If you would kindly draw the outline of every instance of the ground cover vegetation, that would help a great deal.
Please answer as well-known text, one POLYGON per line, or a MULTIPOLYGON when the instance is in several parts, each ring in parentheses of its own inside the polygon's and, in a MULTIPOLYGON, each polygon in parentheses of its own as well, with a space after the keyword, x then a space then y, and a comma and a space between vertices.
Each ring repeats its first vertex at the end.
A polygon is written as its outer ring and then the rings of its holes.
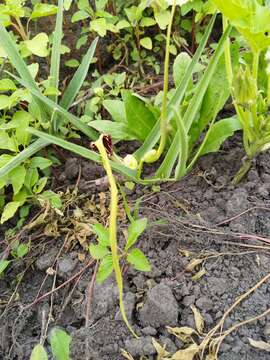
MULTIPOLYGON (((232 187, 242 182, 248 177, 261 153, 267 154, 270 142, 269 110, 270 100, 270 2, 261 0, 144 0, 133 1, 111 0, 61 0, 49 2, 41 1, 4 0, 0 6, 0 221, 5 245, 0 257, 0 276, 4 279, 17 263, 26 264, 33 251, 31 241, 20 240, 20 234, 41 228, 46 221, 45 236, 59 237, 59 224, 70 221, 69 208, 84 198, 84 192, 79 189, 81 168, 75 185, 68 184, 68 189, 63 191, 54 186, 57 168, 63 173, 63 158, 70 156, 102 169, 99 175, 89 180, 98 193, 98 185, 105 183, 111 200, 106 202, 101 194, 99 207, 100 215, 96 214, 90 199, 83 209, 95 214, 88 219, 76 204, 72 225, 79 234, 83 251, 80 255, 81 262, 90 258, 90 264, 95 266, 89 287, 85 322, 88 327, 91 311, 94 283, 102 284, 114 275, 121 317, 132 336, 140 341, 140 335, 132 324, 127 310, 129 306, 123 293, 126 271, 148 273, 152 271, 151 262, 140 241, 148 231, 168 221, 159 218, 153 221, 141 214, 142 198, 138 196, 131 206, 128 195, 135 188, 148 189, 151 194, 159 193, 162 186, 174 185, 195 174, 198 161, 207 159, 206 155, 217 156, 232 137, 242 135, 243 152, 229 181, 232 187)), ((242 324, 223 330, 225 319, 236 306, 262 284, 258 283, 234 302, 214 328, 205 333, 204 317, 195 305, 191 305, 195 326, 176 327, 177 324, 166 324, 168 332, 184 344, 180 350, 170 351, 153 338, 152 343, 158 359, 192 360, 198 358, 217 359, 222 341, 242 324)), ((51 307, 47 321, 43 320, 39 344, 32 346, 30 360, 50 359, 65 360, 71 359, 70 350, 71 336, 61 328, 54 327, 49 331, 53 320, 51 307)), ((251 346, 269 352, 269 343, 250 339, 251 346)), ((191 272, 206 260, 200 258, 192 260, 187 271, 191 272)), ((54 276, 53 293, 55 289, 56 270, 49 266, 47 275, 54 276)), ((133 359, 133 355, 123 348, 121 358, 133 359)), ((203 267, 197 274, 197 280, 204 276, 203 267)), ((212 181, 204 174, 204 178, 209 185, 212 181)), ((262 283, 268 280, 268 274, 262 283)))

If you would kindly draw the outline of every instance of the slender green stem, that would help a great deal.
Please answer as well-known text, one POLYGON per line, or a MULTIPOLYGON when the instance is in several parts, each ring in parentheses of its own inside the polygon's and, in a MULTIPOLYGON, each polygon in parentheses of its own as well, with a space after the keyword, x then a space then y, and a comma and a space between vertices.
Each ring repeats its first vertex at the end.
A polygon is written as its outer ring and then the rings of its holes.
MULTIPOLYGON (((254 52, 253 53, 253 57, 252 74, 256 87, 256 98, 257 96, 257 92, 258 92, 257 86, 258 82, 258 70, 259 64, 260 52, 258 51, 254 52)), ((253 121, 255 132, 258 133, 260 129, 259 124, 259 122, 257 112, 257 98, 253 102, 251 109, 253 121)))
POLYGON ((109 233, 110 244, 113 264, 116 280, 119 292, 119 304, 122 317, 128 328, 135 337, 138 337, 133 330, 127 319, 124 307, 123 298, 123 282, 119 259, 117 243, 117 225, 118 203, 118 191, 116 182, 114 178, 106 150, 103 144, 103 136, 102 134, 95 143, 101 156, 103 165, 108 177, 110 188, 111 197, 110 208, 109 233))

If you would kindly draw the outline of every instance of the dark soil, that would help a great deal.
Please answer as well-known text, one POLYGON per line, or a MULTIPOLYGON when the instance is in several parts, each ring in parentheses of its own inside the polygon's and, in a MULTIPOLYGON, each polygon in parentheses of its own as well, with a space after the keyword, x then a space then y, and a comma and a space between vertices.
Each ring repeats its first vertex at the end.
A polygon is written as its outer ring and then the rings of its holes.
MULTIPOLYGON (((117 288, 112 277, 101 285, 95 285, 89 326, 85 328, 85 312, 89 282, 91 281, 93 268, 89 266, 80 277, 71 278, 87 265, 88 258, 78 260, 78 254, 84 252, 78 243, 67 251, 62 249, 64 235, 49 237, 41 234, 35 239, 36 232, 22 234, 25 241, 31 237, 34 247, 26 261, 18 261, 10 268, 0 284, 1 301, 0 330, 0 359, 29 360, 32 347, 39 341, 52 305, 50 329, 55 326, 64 327, 72 336, 71 359, 124 360, 120 349, 125 349, 136 359, 156 359, 155 350, 152 344, 152 336, 172 354, 183 347, 183 342, 167 332, 166 326, 187 326, 195 328, 194 317, 190 306, 195 305, 205 320, 205 333, 214 327, 228 308, 243 294, 251 288, 270 271, 270 249, 267 239, 270 235, 270 170, 269 153, 265 153, 259 157, 245 180, 238 186, 232 186, 230 180, 238 169, 242 155, 237 139, 224 146, 220 153, 203 158, 191 174, 178 183, 161 185, 161 192, 152 193, 150 189, 136 187, 134 191, 130 191, 130 201, 142 196, 140 215, 148 217, 152 221, 163 219, 165 223, 153 226, 140 239, 139 246, 149 258, 153 270, 145 275, 128 269, 125 274, 125 300, 127 314, 136 333, 140 336, 139 341, 133 338, 122 321, 119 313, 117 288), (29 306, 35 299, 70 279, 67 285, 33 305, 29 306), (56 268, 53 264, 57 258, 57 274, 49 275, 39 294, 39 290, 48 268, 56 268), (184 270, 191 261, 200 258, 206 259, 191 272, 184 270), (197 280, 191 277, 203 269, 205 273, 197 280), (14 293, 13 300, 8 304, 9 297, 14 293), (28 268, 23 274, 26 262, 28 268), (20 285, 20 275, 23 275, 20 285)), ((242 327, 225 338, 219 352, 219 360, 270 359, 269 353, 250 347, 249 338, 270 342, 270 315, 242 327)), ((270 282, 266 281, 262 285, 235 308, 225 321, 224 330, 239 322, 256 316, 266 311, 270 303, 270 282)), ((78 187, 82 192, 98 196, 96 188, 91 181, 103 174, 99 168, 81 160, 81 175, 78 187)), ((64 173, 55 172, 55 184, 60 187, 76 183, 80 172, 77 159, 67 159, 64 173)))

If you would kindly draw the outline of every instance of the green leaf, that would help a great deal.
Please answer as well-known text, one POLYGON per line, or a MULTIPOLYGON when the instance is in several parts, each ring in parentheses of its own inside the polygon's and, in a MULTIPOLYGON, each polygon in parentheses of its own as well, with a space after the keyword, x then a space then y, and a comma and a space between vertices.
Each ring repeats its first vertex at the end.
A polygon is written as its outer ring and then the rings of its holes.
POLYGON ((112 117, 113 120, 120 123, 124 123, 127 122, 125 107, 124 102, 120 100, 104 100, 103 103, 103 105, 112 117))
POLYGON ((129 227, 128 228, 128 238, 127 243, 125 247, 126 252, 130 247, 134 245, 138 238, 145 230, 147 226, 147 218, 141 218, 130 223, 129 227))
MULTIPOLYGON (((61 44, 63 33, 62 29, 63 15, 63 0, 58 0, 58 8, 57 13, 56 24, 55 29, 53 35, 53 40, 51 56, 50 79, 49 83, 49 87, 53 88, 58 89, 59 81, 60 62, 61 56, 61 44)), ((53 96, 51 96, 51 99, 57 102, 57 94, 53 96)))
POLYGON ((103 246, 108 246, 110 245, 109 234, 109 229, 104 227, 102 224, 98 223, 92 226, 92 230, 95 235, 97 235, 99 244, 103 246))
POLYGON ((92 257, 97 260, 103 259, 104 257, 110 253, 109 248, 108 250, 107 246, 103 246, 99 244, 100 245, 95 245, 91 244, 89 247, 89 251, 92 257))
POLYGON ((48 47, 49 39, 47 34, 45 33, 38 33, 33 39, 29 40, 27 40, 24 42, 27 48, 31 53, 40 57, 46 57, 49 53, 48 47))
POLYGON ((90 23, 90 29, 93 31, 97 32, 98 35, 102 37, 104 37, 106 35, 107 31, 106 22, 105 18, 97 18, 99 19, 92 20, 90 23))
POLYGON ((72 68, 77 68, 80 64, 78 60, 76 59, 72 59, 65 61, 65 66, 72 68))
POLYGON ((205 155, 205 154, 218 151, 222 143, 229 137, 233 135, 235 131, 241 130, 242 128, 240 121, 235 116, 233 117, 221 120, 217 122, 213 125, 209 131, 208 137, 200 153, 200 155, 205 155))
POLYGON ((16 144, 15 143, 15 139, 9 136, 7 132, 5 131, 0 130, 0 149, 13 151, 16 152, 17 150, 16 144))
POLYGON ((41 344, 37 344, 32 351, 31 355, 30 360, 48 360, 48 357, 46 352, 44 348, 41 344))
POLYGON ((113 264, 112 257, 111 255, 107 255, 101 260, 97 274, 96 280, 97 278, 97 283, 101 283, 107 279, 111 274, 113 271, 113 264))
POLYGON ((0 82, 0 91, 8 91, 15 90, 17 89, 15 83, 10 79, 1 79, 0 82))
POLYGON ((72 17, 71 20, 72 23, 80 21, 86 19, 90 17, 89 13, 83 10, 78 10, 80 11, 75 12, 72 17))
POLYGON ((181 52, 176 58, 173 65, 173 77, 175 85, 178 86, 180 85, 183 78, 187 69, 190 64, 192 60, 188 53, 184 52, 181 52))
POLYGON ((67 334, 64 330, 57 328, 53 328, 50 335, 50 343, 52 350, 53 355, 55 359, 56 360, 70 360, 70 350, 71 336, 67 334))
POLYGON ((70 8, 73 0, 64 0, 64 8, 67 12, 70 8))
POLYGON ((40 197, 43 201, 47 201, 53 208, 60 209, 62 206, 62 202, 60 196, 51 190, 48 190, 44 192, 40 195, 40 197))
POLYGON ((3 273, 10 263, 12 261, 4 260, 0 260, 0 275, 3 273))
POLYGON ((88 73, 90 65, 94 55, 98 41, 97 37, 92 43, 90 47, 84 57, 79 67, 75 73, 72 79, 68 85, 64 93, 60 102, 60 106, 61 106, 66 109, 68 109, 76 97, 88 73))
POLYGON ((140 41, 141 46, 149 50, 151 50, 153 45, 152 42, 151 38, 149 37, 143 37, 145 38, 141 38, 140 41))
POLYGON ((9 173, 10 181, 12 185, 14 194, 15 195, 20 191, 24 183, 26 175, 26 170, 24 166, 22 165, 21 165, 17 167, 9 173))
POLYGON ((0 110, 2 110, 9 107, 10 103, 9 98, 9 96, 5 95, 0 95, 0 110))
POLYGON ((161 30, 165 30, 170 21, 170 15, 171 17, 170 11, 166 10, 158 12, 155 12, 155 19, 158 25, 161 30))
POLYGON ((3 210, 0 222, 2 224, 14 216, 19 207, 23 204, 21 201, 14 201, 6 204, 3 210))
POLYGON ((93 120, 88 123, 89 125, 90 126, 101 133, 105 133, 109 135, 115 140, 133 140, 137 137, 133 134, 135 133, 130 132, 130 127, 127 126, 127 124, 121 123, 117 123, 112 121, 106 120, 93 120))
POLYGON ((45 169, 51 166, 52 165, 52 161, 46 158, 38 156, 31 158, 30 168, 39 168, 41 170, 45 169))
POLYGON ((135 96, 128 90, 122 90, 122 97, 124 102, 129 130, 136 136, 136 138, 143 141, 151 131, 156 122, 156 120, 152 112, 148 109, 143 101, 139 99, 135 96))
POLYGON ((127 260, 136 270, 148 272, 151 271, 151 267, 147 259, 141 250, 140 250, 136 248, 131 250, 127 257, 127 260))
POLYGON ((31 14, 30 19, 34 19, 42 17, 44 17, 56 14, 57 12, 57 6, 44 3, 37 3, 39 4, 35 4, 33 10, 31 14))
POLYGON ((19 245, 16 250, 16 254, 18 258, 21 258, 25 256, 29 251, 29 245, 27 244, 19 244, 19 245))

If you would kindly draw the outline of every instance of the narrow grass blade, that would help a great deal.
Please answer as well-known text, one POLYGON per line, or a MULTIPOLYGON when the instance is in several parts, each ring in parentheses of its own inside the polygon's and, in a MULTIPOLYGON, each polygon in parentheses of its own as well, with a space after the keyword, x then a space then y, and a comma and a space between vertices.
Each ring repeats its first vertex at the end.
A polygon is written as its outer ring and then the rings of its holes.
POLYGON ((43 139, 39 139, 37 140, 36 140, 12 159, 7 164, 0 168, 0 178, 6 175, 12 170, 43 148, 49 145, 51 143, 48 141, 43 139))
MULTIPOLYGON (((184 124, 187 134, 195 118, 198 113, 202 100, 213 75, 219 60, 223 52, 226 40, 229 35, 231 31, 232 27, 230 26, 223 34, 219 42, 215 52, 211 59, 207 68, 200 82, 197 87, 192 99, 184 115, 183 120, 184 124)), ((169 177, 173 168, 174 164, 176 160, 179 155, 179 142, 178 140, 180 135, 178 130, 170 147, 163 161, 156 174, 157 177, 169 177)))
MULTIPOLYGON (((184 176, 186 172, 186 169, 188 157, 189 141, 187 132, 182 118, 179 113, 178 109, 174 109, 176 122, 178 130, 179 136, 179 147, 180 145, 179 152, 178 163, 176 168, 175 175, 175 179, 177 180, 184 176)), ((170 172, 171 173, 172 169, 170 172)))
MULTIPOLYGON (((72 143, 55 136, 36 130, 32 128, 29 128, 29 132, 39 137, 44 140, 59 146, 63 148, 79 155, 87 159, 100 163, 102 163, 101 158, 96 152, 90 150, 78 145, 72 143)), ((116 163, 115 161, 111 161, 111 165, 114 170, 134 181, 137 181, 137 175, 136 171, 132 170, 125 166, 120 163, 116 163)))
MULTIPOLYGON (((63 0, 58 0, 58 9, 57 13, 56 24, 53 36, 53 40, 51 56, 50 78, 50 86, 56 89, 58 89, 59 83, 60 61, 61 57, 61 48, 62 36, 63 30, 62 32, 63 14, 63 0)), ((57 102, 57 95, 54 95, 50 98, 56 102, 57 102)))
POLYGON ((80 119, 73 115, 63 108, 51 100, 47 97, 39 93, 36 89, 31 86, 30 87, 21 79, 11 74, 9 75, 13 77, 19 82, 19 83, 26 87, 28 87, 29 91, 34 95, 41 101, 47 105, 50 109, 56 113, 57 111, 59 115, 61 115, 68 121, 92 140, 96 140, 98 137, 98 133, 90 127, 82 122, 80 119))
MULTIPOLYGON (((0 37, 1 41, 0 42, 2 47, 6 53, 11 63, 15 68, 18 73, 24 80, 27 85, 27 89, 30 86, 39 92, 39 89, 28 68, 26 64, 23 60, 19 53, 14 40, 13 40, 4 26, 0 22, 0 37)), ((47 121, 49 119, 48 110, 38 99, 35 99, 42 112, 47 121)))
POLYGON ((96 48, 98 40, 98 38, 96 38, 92 43, 90 47, 84 57, 81 63, 70 82, 65 91, 60 102, 60 104, 63 108, 67 109, 69 108, 76 97, 88 73, 89 67, 93 58, 96 48))
MULTIPOLYGON (((208 39, 210 35, 215 21, 216 15, 214 15, 211 20, 207 27, 204 35, 193 57, 191 62, 186 70, 186 71, 179 86, 177 88, 174 95, 168 104, 168 121, 170 121, 173 115, 173 107, 177 107, 181 102, 184 96, 195 67, 198 62, 207 43, 208 39)), ((134 154, 137 159, 142 159, 143 155, 153 148, 158 141, 160 136, 159 131, 159 122, 157 122, 150 133, 147 138, 139 149, 134 154)))

